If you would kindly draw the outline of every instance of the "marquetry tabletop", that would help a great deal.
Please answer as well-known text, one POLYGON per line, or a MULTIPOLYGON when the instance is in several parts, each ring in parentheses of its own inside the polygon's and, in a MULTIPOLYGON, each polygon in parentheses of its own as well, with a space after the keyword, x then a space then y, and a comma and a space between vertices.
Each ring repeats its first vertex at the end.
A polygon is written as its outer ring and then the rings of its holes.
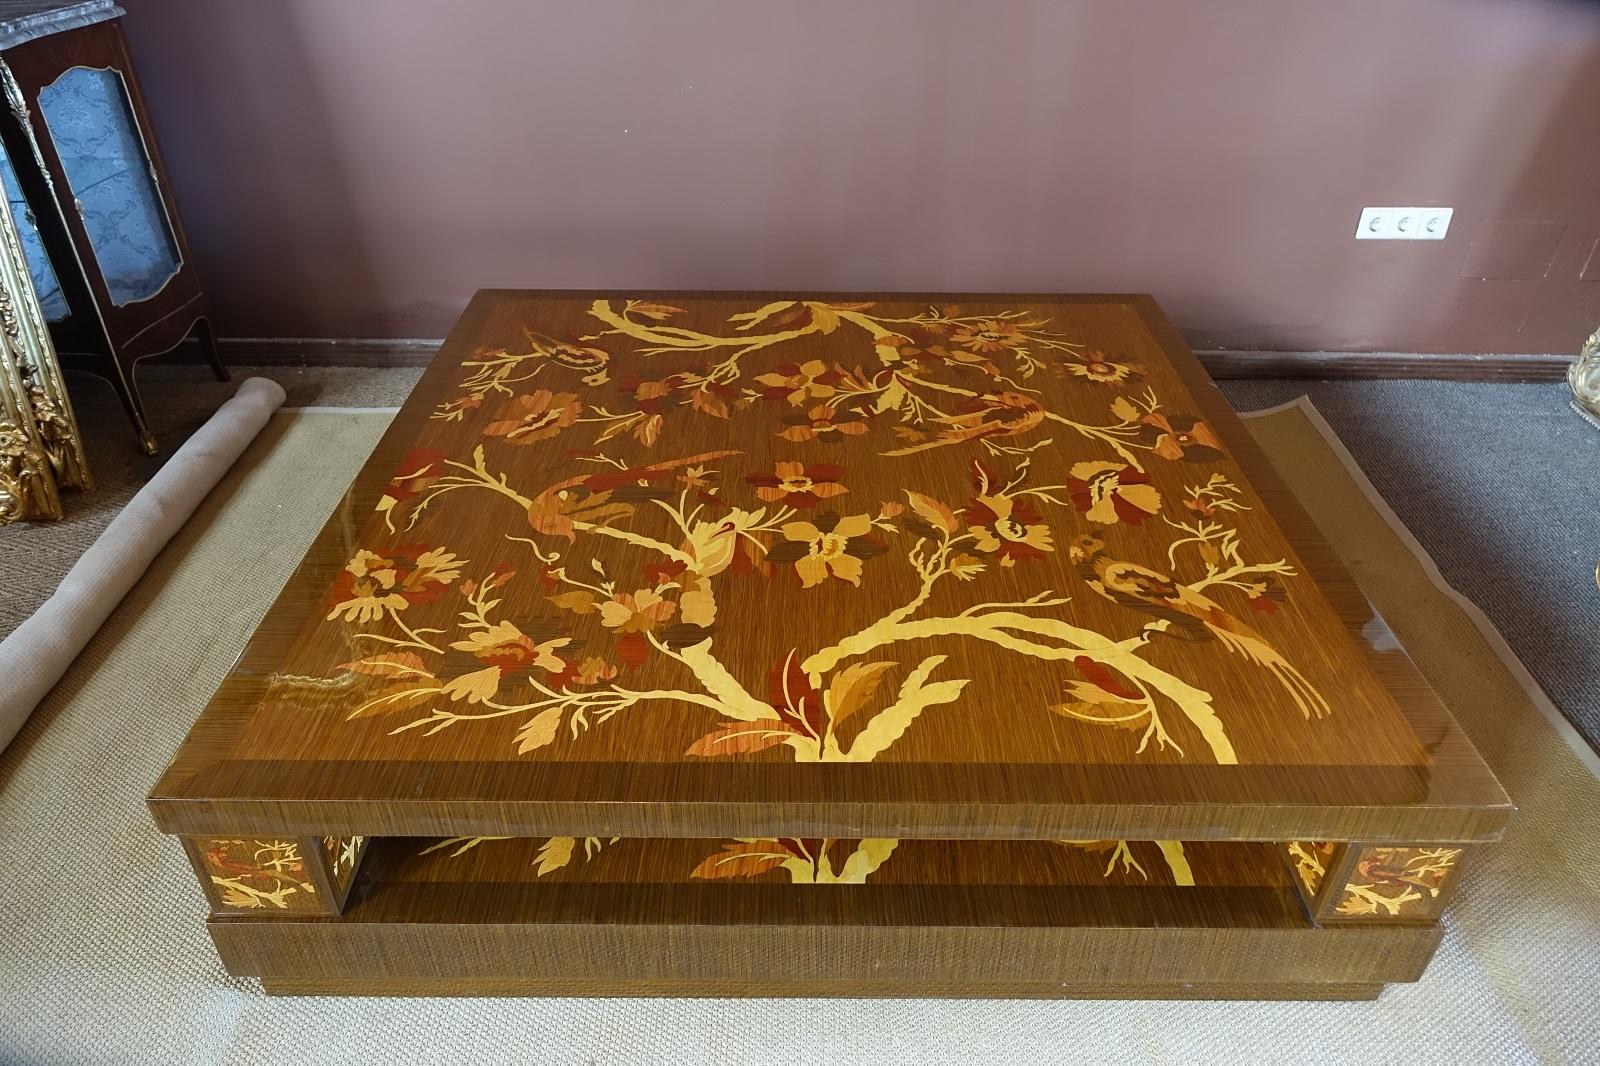
POLYGON ((150 798, 162 828, 179 833, 689 837, 782 836, 1477 841, 1499 836, 1508 800, 1150 298, 1124 296, 551 292, 479 292, 150 798))

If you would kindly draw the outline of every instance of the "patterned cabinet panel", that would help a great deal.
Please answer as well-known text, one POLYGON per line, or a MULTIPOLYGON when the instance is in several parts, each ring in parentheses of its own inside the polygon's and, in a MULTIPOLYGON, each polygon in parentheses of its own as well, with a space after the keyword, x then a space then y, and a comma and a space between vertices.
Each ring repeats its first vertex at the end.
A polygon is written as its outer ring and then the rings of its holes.
POLYGON ((121 305, 155 296, 182 266, 181 257, 156 184, 146 148, 131 107, 122 74, 116 70, 73 67, 39 92, 39 104, 80 212, 113 303, 121 305))

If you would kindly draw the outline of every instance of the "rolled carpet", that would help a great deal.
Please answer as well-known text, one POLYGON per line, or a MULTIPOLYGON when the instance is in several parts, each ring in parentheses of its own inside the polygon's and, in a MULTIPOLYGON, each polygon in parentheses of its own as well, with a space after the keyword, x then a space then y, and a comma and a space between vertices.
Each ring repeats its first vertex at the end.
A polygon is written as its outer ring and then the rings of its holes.
POLYGON ((245 380, 236 392, 172 457, 132 499, 74 565, 52 596, 0 643, 0 744, 2 751, 50 688, 54 685, 155 558, 285 401, 284 389, 272 380, 256 377, 245 380))

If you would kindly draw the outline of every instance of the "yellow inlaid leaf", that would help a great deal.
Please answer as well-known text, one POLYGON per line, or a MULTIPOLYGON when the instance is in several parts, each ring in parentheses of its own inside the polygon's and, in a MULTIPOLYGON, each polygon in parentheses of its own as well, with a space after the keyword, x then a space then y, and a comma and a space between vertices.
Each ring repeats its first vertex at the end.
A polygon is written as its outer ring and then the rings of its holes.
POLYGON ((685 590, 680 596, 678 605, 680 616, 685 623, 702 628, 708 628, 716 621, 717 605, 709 580, 687 572, 684 576, 685 590))
POLYGON ((491 666, 454 678, 445 682, 440 691, 453 700, 461 700, 471 704, 479 703, 493 696, 498 689, 501 672, 499 666, 491 666))
POLYGON ((703 860, 691 872, 691 877, 706 878, 752 877, 773 869, 793 857, 772 840, 737 841, 726 846, 724 850, 703 860))
POLYGON ((720 727, 695 741, 686 751, 686 755, 705 756, 719 756, 737 753, 752 753, 781 744, 797 734, 795 730, 787 725, 771 721, 754 722, 735 722, 720 727))
POLYGON ((537 851, 535 864, 537 877, 569 865, 576 843, 576 837, 550 837, 537 851))
POLYGON ((562 719, 562 708, 558 706, 546 709, 522 726, 516 736, 517 754, 524 754, 547 745, 554 741, 562 719))
POLYGON ((904 681, 894 704, 877 714, 861 732, 844 758, 852 762, 870 761, 896 741, 925 708, 954 701, 959 697, 969 679, 956 679, 927 684, 928 677, 948 656, 934 655, 923 660, 904 681))
POLYGON ((885 862, 898 844, 898 840, 890 838, 870 838, 861 840, 857 847, 841 867, 836 879, 837 883, 858 884, 862 883, 885 862))
POLYGON ((369 656, 357 661, 341 664, 339 668, 353 672, 383 677, 420 678, 432 679, 433 675, 426 668, 422 660, 416 653, 408 651, 398 651, 369 656))
POLYGON ((920 517, 946 534, 954 533, 960 526, 952 509, 941 501, 917 491, 905 490, 913 511, 920 517))
POLYGON ((548 597, 549 601, 556 606, 583 615, 594 613, 597 609, 595 593, 586 590, 575 590, 548 597))
POLYGON ((835 676, 830 683, 827 693, 829 715, 836 727, 865 705, 879 685, 885 672, 899 664, 894 662, 855 663, 835 676))
POLYGON ((757 325, 773 315, 794 305, 794 300, 783 300, 769 303, 753 311, 740 313, 729 316, 729 321, 742 323, 736 329, 742 331, 747 330, 757 325))

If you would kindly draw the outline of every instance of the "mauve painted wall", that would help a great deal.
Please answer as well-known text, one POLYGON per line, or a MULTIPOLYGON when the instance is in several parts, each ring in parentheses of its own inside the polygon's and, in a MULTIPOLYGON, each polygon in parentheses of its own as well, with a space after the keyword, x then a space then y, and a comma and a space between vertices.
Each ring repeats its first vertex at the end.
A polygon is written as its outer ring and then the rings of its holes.
POLYGON ((1600 280, 1579 280, 1600 233, 1600 9, 1558 0, 1370 0, 1322 4, 1273 0, 1018 0, 1014 2, 629 0, 613 2, 366 0, 129 0, 126 23, 195 248, 226 336, 442 336, 472 291, 482 286, 1154 291, 1197 347, 1526 352, 1571 351, 1600 319, 1600 280), (1357 243, 1351 235, 1362 205, 1454 205, 1457 216, 1445 243, 1357 243), (1533 279, 1483 281, 1458 277, 1479 226, 1496 219, 1558 221, 1560 238, 1535 255, 1509 238, 1477 252, 1533 279))

